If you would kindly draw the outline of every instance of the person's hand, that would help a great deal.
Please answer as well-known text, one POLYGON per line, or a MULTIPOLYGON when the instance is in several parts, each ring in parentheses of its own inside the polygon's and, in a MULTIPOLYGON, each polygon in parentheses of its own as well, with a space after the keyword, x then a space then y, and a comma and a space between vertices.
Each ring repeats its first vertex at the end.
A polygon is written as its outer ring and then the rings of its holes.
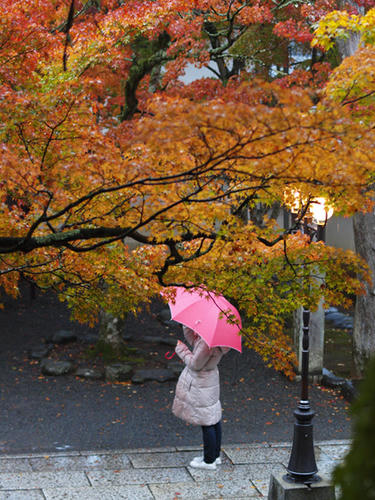
POLYGON ((179 346, 184 345, 182 341, 178 340, 177 341, 176 348, 179 346))

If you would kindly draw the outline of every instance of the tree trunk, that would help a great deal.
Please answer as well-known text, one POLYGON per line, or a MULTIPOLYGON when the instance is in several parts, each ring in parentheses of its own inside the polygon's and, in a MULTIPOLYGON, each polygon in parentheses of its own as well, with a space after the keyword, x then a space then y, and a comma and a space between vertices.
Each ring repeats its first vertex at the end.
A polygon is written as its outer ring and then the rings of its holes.
MULTIPOLYGON (((366 286, 366 295, 357 297, 356 304, 353 337, 353 355, 355 375, 362 377, 365 365, 370 357, 375 354, 375 305, 374 284, 366 286)), ((375 277, 375 211, 367 214, 358 213, 353 218, 353 223, 355 247, 358 254, 368 263, 373 280, 375 277)), ((347 39, 341 40, 337 40, 337 47, 342 58, 352 56, 356 51, 359 45, 360 34, 352 33, 347 39)))
POLYGON ((351 35, 346 39, 338 39, 336 42, 339 53, 342 59, 352 56, 356 51, 359 46, 360 36, 360 34, 355 33, 351 33, 351 35))
MULTIPOLYGON (((353 355, 355 370, 357 376, 362 376, 366 364, 369 359, 375 352, 375 283, 366 286, 366 295, 357 297, 356 304, 353 337, 353 355)), ((375 280, 375 213, 364 214, 360 213, 355 215, 353 219, 355 246, 357 252, 368 264, 370 268, 373 280, 375 280)))
POLYGON ((122 337, 124 325, 124 320, 118 318, 108 313, 101 311, 100 315, 99 330, 99 339, 98 344, 107 346, 114 352, 121 352, 121 349, 126 345, 122 337))

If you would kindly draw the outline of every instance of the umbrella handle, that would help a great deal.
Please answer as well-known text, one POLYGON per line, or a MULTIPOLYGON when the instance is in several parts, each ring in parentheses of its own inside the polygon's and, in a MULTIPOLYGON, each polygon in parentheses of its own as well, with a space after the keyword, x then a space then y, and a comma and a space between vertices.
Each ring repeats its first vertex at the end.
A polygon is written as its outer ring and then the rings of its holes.
POLYGON ((165 358, 169 360, 173 358, 176 353, 175 350, 171 355, 170 351, 167 351, 164 356, 165 356, 165 358))

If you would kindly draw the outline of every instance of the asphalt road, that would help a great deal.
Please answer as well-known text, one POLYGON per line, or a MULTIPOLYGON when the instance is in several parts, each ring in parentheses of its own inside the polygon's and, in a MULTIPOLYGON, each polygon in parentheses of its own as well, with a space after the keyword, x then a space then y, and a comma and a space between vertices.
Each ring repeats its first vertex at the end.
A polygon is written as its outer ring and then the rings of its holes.
MULTIPOLYGON (((87 327, 70 322, 68 310, 52 295, 39 294, 32 300, 27 293, 19 300, 5 299, 5 309, 0 311, 0 339, 2 348, 0 354, 0 453, 49 452, 60 450, 91 450, 196 445, 201 443, 201 432, 199 428, 185 424, 173 416, 171 411, 175 382, 149 382, 139 385, 112 384, 101 381, 88 381, 79 379, 72 375, 57 377, 42 377, 38 363, 27 358, 29 350, 39 346, 45 337, 59 329, 73 329, 81 337, 94 332, 87 327)), ((294 411, 299 397, 299 384, 288 380, 282 375, 267 367, 254 352, 247 350, 241 355, 233 350, 224 357, 220 365, 221 381, 221 398, 223 406, 223 442, 228 444, 270 441, 277 442, 291 441, 293 435, 294 411)), ((346 439, 350 437, 350 419, 347 412, 348 404, 340 395, 329 389, 316 386, 310 389, 311 406, 315 410, 314 433, 316 440, 346 439)), ((137 318, 128 318, 126 331, 134 335, 164 335, 167 329, 154 318, 161 304, 155 304, 151 312, 144 312, 137 318)))

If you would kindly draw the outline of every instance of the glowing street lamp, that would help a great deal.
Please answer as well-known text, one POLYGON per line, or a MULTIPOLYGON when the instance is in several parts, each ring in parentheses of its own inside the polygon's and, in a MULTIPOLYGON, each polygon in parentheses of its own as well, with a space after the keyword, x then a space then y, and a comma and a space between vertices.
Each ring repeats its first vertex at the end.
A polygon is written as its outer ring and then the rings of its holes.
MULTIPOLYGON (((309 352, 309 331, 310 313, 309 309, 303 308, 303 324, 302 329, 303 333, 302 342, 301 365, 301 397, 296 410, 294 412, 295 418, 293 442, 291 454, 285 477, 287 481, 310 484, 321 479, 317 474, 318 471, 315 459, 313 440, 313 430, 312 419, 315 413, 310 407, 308 396, 309 352)), ((295 192, 295 203, 292 207, 292 212, 301 214, 301 219, 306 219, 305 229, 308 233, 311 231, 317 231, 315 226, 324 225, 333 213, 333 209, 327 207, 324 198, 311 199, 305 206, 300 202, 301 198, 298 192, 295 192)), ((309 233, 310 236, 315 233, 309 233)))
POLYGON ((325 225, 327 221, 333 214, 333 207, 328 206, 324 197, 310 198, 303 198, 301 194, 296 190, 293 189, 289 194, 289 197, 285 196, 286 203, 290 208, 291 212, 296 215, 302 214, 302 219, 311 220, 315 225, 321 226, 325 225))
POLYGON ((333 210, 331 207, 327 207, 325 199, 322 197, 316 198, 311 201, 310 208, 313 222, 319 225, 325 225, 327 221, 333 214, 333 210))

